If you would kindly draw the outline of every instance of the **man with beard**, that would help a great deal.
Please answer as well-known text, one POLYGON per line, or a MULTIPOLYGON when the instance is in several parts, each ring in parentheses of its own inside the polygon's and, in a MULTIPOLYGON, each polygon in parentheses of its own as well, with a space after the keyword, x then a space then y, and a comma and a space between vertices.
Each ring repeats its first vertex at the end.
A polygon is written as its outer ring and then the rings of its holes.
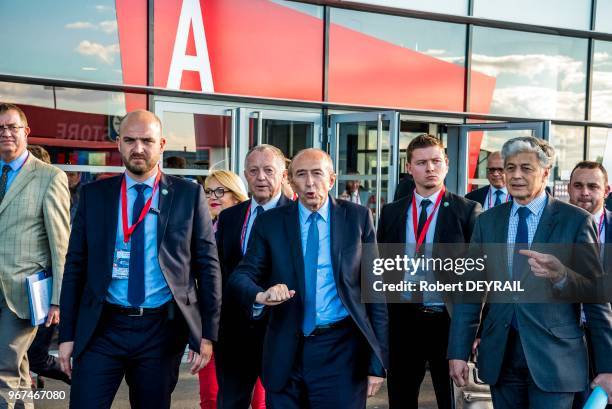
POLYGON ((83 186, 70 240, 65 278, 60 301, 62 316, 60 327, 60 361, 62 368, 72 379, 70 408, 109 408, 124 376, 129 387, 131 406, 135 408, 169 408, 172 392, 178 379, 180 361, 187 343, 190 348, 191 373, 196 373, 208 363, 212 353, 212 343, 217 337, 220 308, 220 273, 213 231, 202 186, 162 173, 158 166, 166 141, 162 136, 160 119, 150 112, 139 110, 128 114, 121 122, 118 145, 126 170, 125 174, 94 182, 83 186))
MULTIPOLYGON (((604 269, 608 269, 606 276, 607 280, 603 284, 606 292, 610 293, 609 278, 612 273, 612 251, 609 246, 612 241, 612 213, 604 208, 604 202, 610 191, 608 183, 608 174, 606 170, 600 163, 591 161, 582 161, 575 166, 571 174, 568 189, 570 203, 582 208, 591 214, 597 228, 599 243, 606 243, 601 248, 600 260, 604 269)), ((589 393, 588 388, 585 392, 576 394, 573 408, 582 408, 589 393)), ((593 378, 594 363, 592 359, 593 353, 590 332, 587 326, 587 344, 589 351, 591 370, 590 378, 593 378)))

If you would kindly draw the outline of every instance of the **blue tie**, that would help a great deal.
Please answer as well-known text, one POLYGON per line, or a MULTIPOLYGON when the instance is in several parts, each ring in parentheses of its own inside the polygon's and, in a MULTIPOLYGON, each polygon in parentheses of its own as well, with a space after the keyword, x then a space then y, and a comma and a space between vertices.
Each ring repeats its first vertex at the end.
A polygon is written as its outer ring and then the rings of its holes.
MULTIPOLYGON (((528 233, 527 218, 531 213, 530 209, 526 207, 520 207, 517 212, 519 217, 516 234, 514 247, 512 269, 512 280, 520 280, 524 272, 529 268, 526 256, 519 254, 520 249, 526 249, 529 247, 528 240, 528 233)), ((518 326, 516 318, 516 313, 513 313, 511 324, 513 328, 518 329, 518 326)))
POLYGON ((501 204, 501 196, 503 192, 500 190, 496 190, 495 193, 496 197, 494 202, 494 206, 497 206, 501 204))
POLYGON ((319 214, 315 212, 309 216, 310 225, 309 227, 304 261, 305 271, 305 285, 304 308, 304 316, 302 328, 304 335, 310 335, 315 328, 316 324, 316 289, 319 243, 319 233, 317 225, 319 214))
POLYGON ((8 180, 8 173, 11 169, 12 168, 8 165, 4 165, 2 168, 2 172, 0 178, 0 203, 1 203, 4 197, 7 190, 8 180))
MULTIPOLYGON (((144 253, 144 219, 135 229, 131 237, 128 288, 128 301, 131 306, 140 306, 144 301, 145 296, 144 285, 145 254, 144 253)), ((144 191, 149 186, 142 184, 137 184, 132 187, 137 191, 137 196, 134 202, 132 212, 132 225, 137 222, 145 204, 144 191)))
POLYGON ((260 205, 258 205, 255 210, 255 218, 256 218, 262 213, 263 213, 264 210, 262 206, 260 205))

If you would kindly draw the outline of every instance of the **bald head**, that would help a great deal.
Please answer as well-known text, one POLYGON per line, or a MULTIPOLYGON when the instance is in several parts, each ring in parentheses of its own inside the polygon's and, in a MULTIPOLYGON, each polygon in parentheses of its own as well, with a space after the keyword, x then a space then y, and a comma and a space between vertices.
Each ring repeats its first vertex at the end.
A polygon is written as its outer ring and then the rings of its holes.
POLYGON ((162 125, 160 120, 158 116, 151 112, 143 109, 139 109, 128 113, 122 118, 120 123, 119 132, 121 134, 123 127, 128 123, 132 121, 136 121, 141 123, 145 123, 156 124, 159 130, 160 136, 161 136, 162 125))
POLYGON ((490 153, 487 159, 487 178, 490 184, 494 187, 498 189, 504 188, 506 184, 504 172, 504 162, 500 151, 495 151, 490 153))
POLYGON ((316 211, 324 205, 335 182, 336 176, 333 170, 333 165, 330 156, 320 149, 305 149, 297 153, 290 164, 290 172, 289 176, 291 185, 302 205, 312 211, 316 211))
POLYGON ((119 131, 118 147, 124 164, 130 177, 138 181, 143 181, 155 174, 157 165, 159 161, 166 142, 161 133, 161 123, 158 117, 152 113, 144 110, 138 110, 129 113, 122 119, 119 131))

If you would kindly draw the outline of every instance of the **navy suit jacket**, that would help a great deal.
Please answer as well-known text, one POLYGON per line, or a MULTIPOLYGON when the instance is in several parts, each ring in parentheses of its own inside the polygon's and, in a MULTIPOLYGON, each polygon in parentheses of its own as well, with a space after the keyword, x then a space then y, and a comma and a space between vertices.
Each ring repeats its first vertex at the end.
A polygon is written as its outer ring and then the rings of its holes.
POLYGON ((491 185, 487 185, 483 187, 482 187, 470 192, 465 195, 465 198, 471 200, 478 202, 481 206, 485 207, 485 201, 489 192, 490 186, 491 185))
MULTIPOLYGON (((277 306, 267 307, 269 320, 264 342, 262 379, 266 390, 279 391, 286 385, 295 361, 302 335, 304 283, 304 264, 301 246, 301 234, 297 201, 285 206, 269 210, 257 218, 252 231, 246 255, 230 277, 227 290, 241 302, 246 311, 251 313, 256 294, 274 285, 283 283, 297 292, 293 298, 277 306)), ((367 208, 342 200, 335 200, 329 196, 330 204, 332 266, 339 298, 367 343, 369 354, 363 361, 369 360, 369 368, 364 368, 364 377, 367 370, 370 375, 383 376, 387 367, 388 333, 387 307, 384 303, 365 304, 361 302, 361 269, 362 257, 377 257, 376 240, 370 212, 367 208)))
MULTIPOLYGON (((580 316, 580 304, 563 301, 562 292, 558 295, 549 281, 537 278, 529 271, 525 271, 522 282, 525 288, 537 288, 541 299, 550 292, 550 302, 521 302, 517 303, 499 302, 489 293, 486 299, 487 314, 481 317, 481 304, 455 304, 449 336, 448 359, 468 360, 478 326, 482 325, 481 341, 478 350, 479 377, 488 384, 496 385, 504 362, 504 354, 513 316, 515 316, 526 360, 535 383, 540 389, 550 392, 580 392, 588 386, 588 368, 587 351, 580 316)), ((563 286, 568 289, 577 288, 584 282, 592 283, 602 273, 596 244, 595 225, 590 215, 584 210, 549 197, 533 239, 531 249, 544 252, 552 252, 568 269, 567 283, 563 286), (547 243, 568 244, 561 251, 546 247, 547 243)), ((472 246, 484 248, 489 256, 482 279, 497 280, 509 277, 506 246, 500 245, 506 243, 512 202, 508 202, 486 211, 478 217, 472 238, 472 246)), ((609 304, 597 304, 585 303, 583 307, 590 332, 596 373, 612 373, 612 311, 609 304)))
MULTIPOLYGON (((262 342, 266 323, 266 319, 250 320, 250 314, 246 315, 241 304, 232 300, 231 297, 225 297, 222 306, 219 333, 219 342, 216 349, 229 350, 224 356, 225 361, 233 359, 242 360, 242 356, 235 351, 245 342, 262 342)), ((230 276, 243 257, 241 246, 241 235, 251 200, 247 200, 222 211, 219 216, 217 227, 216 238, 222 275, 222 288, 225 290, 230 276)), ((282 194, 281 195, 276 207, 281 207, 292 202, 282 194)))
MULTIPOLYGON (((159 263, 174 300, 189 329, 189 344, 191 349, 199 352, 201 338, 217 340, 221 299, 221 277, 212 226, 204 193, 202 187, 187 180, 162 174, 159 187, 159 210, 157 239, 159 263)), ((98 324, 111 280, 116 234, 121 183, 123 175, 91 183, 83 186, 76 216, 72 228, 60 300, 61 321, 59 327, 59 342, 74 341, 74 358, 78 357, 86 347, 98 324)))

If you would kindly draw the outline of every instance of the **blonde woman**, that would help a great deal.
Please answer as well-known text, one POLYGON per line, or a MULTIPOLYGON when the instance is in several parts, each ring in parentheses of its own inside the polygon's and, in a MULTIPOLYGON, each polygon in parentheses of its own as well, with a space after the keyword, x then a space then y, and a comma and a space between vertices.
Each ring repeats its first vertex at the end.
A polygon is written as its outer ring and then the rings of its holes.
POLYGON ((244 201, 248 199, 245 185, 238 175, 233 172, 225 170, 214 170, 205 178, 204 186, 206 197, 208 201, 208 205, 215 232, 219 213, 223 210, 244 201))

